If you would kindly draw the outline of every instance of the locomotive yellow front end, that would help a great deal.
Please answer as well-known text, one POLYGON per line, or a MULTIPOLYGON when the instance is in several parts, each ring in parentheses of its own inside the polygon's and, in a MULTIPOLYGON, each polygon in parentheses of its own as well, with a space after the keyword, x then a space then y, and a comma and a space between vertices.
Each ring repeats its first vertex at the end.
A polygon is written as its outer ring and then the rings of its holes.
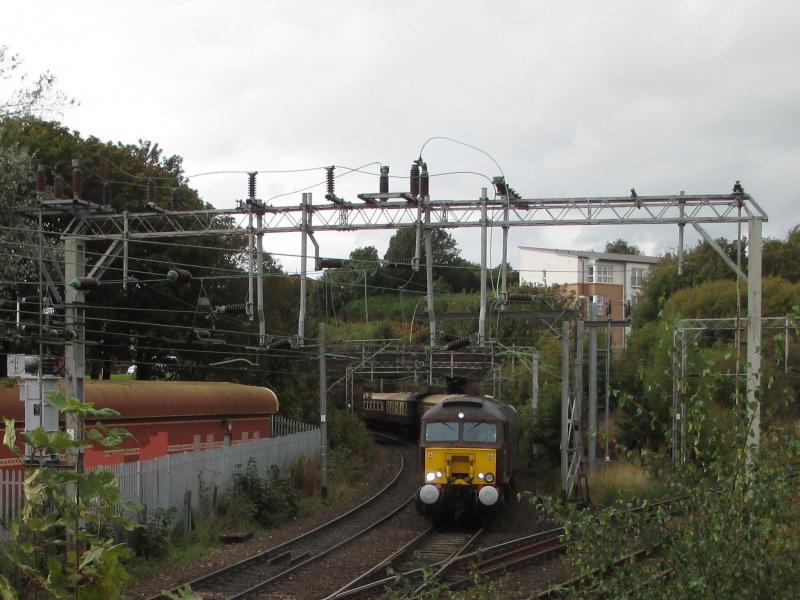
POLYGON ((514 410, 493 400, 461 396, 445 401, 427 411, 423 417, 420 438, 420 455, 421 479, 417 505, 422 512, 436 520, 447 518, 457 519, 463 516, 478 514, 482 516, 491 515, 507 492, 513 470, 515 439, 514 424, 504 409, 514 410))

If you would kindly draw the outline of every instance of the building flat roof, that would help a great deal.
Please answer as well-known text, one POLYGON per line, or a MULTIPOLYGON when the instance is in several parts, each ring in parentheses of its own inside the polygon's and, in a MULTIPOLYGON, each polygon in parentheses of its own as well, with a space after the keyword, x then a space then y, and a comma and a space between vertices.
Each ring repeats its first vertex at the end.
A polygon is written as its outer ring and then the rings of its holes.
POLYGON ((661 259, 657 257, 614 253, 610 253, 586 251, 524 246, 517 246, 521 250, 533 250, 568 256, 572 256, 582 258, 589 258, 597 260, 605 260, 610 261, 655 264, 661 259))

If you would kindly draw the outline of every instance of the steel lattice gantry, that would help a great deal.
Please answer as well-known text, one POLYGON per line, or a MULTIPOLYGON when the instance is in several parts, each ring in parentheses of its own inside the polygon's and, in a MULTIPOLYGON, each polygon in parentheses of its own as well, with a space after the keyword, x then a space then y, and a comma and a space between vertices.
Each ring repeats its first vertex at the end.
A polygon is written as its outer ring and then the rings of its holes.
MULTIPOLYGON (((760 385, 761 307, 761 228, 768 215, 738 183, 731 194, 636 196, 561 198, 521 198, 505 195, 507 188, 498 188, 499 196, 489 199, 485 187, 479 197, 471 200, 439 200, 402 193, 361 194, 357 203, 339 199, 313 204, 310 194, 304 194, 300 204, 288 206, 267 205, 253 196, 239 200, 236 208, 183 211, 115 212, 79 199, 40 202, 36 207, 21 210, 29 214, 73 216, 63 233, 63 239, 106 239, 111 242, 108 251, 92 266, 92 272, 99 273, 121 253, 126 263, 128 241, 184 236, 246 234, 249 241, 251 283, 249 300, 250 314, 254 315, 253 278, 258 277, 257 291, 262 292, 260 261, 262 235, 292 232, 301 233, 301 293, 297 340, 300 345, 304 341, 307 241, 311 240, 315 248, 315 258, 319 258, 319 247, 314 237, 316 232, 331 231, 390 230, 413 226, 417 231, 416 253, 411 265, 418 268, 422 238, 429 246, 433 229, 481 228, 481 311, 477 341, 483 347, 485 343, 486 274, 486 230, 492 226, 503 229, 503 248, 501 301, 507 301, 505 276, 509 228, 523 226, 535 227, 613 225, 678 225, 678 269, 683 264, 683 235, 686 224, 693 226, 720 252, 701 227, 706 224, 747 224, 749 241, 747 378, 749 402, 755 407, 750 443, 757 446, 759 434, 759 412, 756 392, 760 385)), ((428 314, 431 330, 431 346, 435 344, 436 321, 432 303, 431 252, 427 252, 428 314)), ((262 297, 260 293, 258 317, 262 345, 265 341, 262 297)), ((82 260, 67 252, 67 261, 79 265, 82 260)), ((69 343, 82 346, 83 339, 69 343)), ((73 314, 73 318, 80 321, 83 315, 73 314)))

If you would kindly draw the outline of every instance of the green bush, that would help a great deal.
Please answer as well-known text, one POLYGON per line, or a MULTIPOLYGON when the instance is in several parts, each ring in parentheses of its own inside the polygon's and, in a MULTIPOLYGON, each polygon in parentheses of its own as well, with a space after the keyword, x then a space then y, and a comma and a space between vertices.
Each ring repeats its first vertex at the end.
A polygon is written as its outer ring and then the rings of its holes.
POLYGON ((174 524, 176 515, 175 506, 168 509, 158 508, 149 516, 146 523, 132 531, 129 538, 129 545, 136 555, 148 559, 161 558, 167 555, 170 547, 170 534, 174 524))
POLYGON ((220 504, 220 513, 240 525, 251 519, 261 527, 273 527, 296 515, 298 510, 298 499, 290 481, 273 477, 265 478, 259 476, 255 461, 251 459, 243 470, 240 465, 235 469, 232 488, 225 495, 220 504))

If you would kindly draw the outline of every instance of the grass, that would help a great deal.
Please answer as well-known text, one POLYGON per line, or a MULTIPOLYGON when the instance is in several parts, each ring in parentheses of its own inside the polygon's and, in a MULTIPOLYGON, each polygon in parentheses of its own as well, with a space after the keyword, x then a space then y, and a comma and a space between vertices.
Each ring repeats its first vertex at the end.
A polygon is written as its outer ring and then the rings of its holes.
POLYGON ((135 375, 131 375, 126 373, 124 374, 112 374, 111 376, 111 380, 114 381, 120 381, 133 380, 135 379, 135 375))
POLYGON ((602 466, 588 477, 591 499, 594 504, 606 506, 619 503, 657 497, 663 488, 662 483, 650 476, 644 468, 638 465, 620 459, 606 466, 602 466))

